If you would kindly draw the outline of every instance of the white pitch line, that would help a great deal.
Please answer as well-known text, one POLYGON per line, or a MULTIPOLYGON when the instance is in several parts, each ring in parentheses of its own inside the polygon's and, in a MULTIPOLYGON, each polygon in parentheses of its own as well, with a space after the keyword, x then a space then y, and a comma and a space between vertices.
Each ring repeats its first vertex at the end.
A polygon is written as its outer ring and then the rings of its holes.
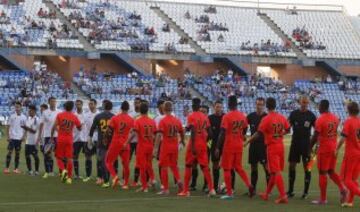
MULTIPOLYGON (((205 195, 194 195, 196 196, 191 196, 187 198, 181 197, 172 196, 170 197, 164 197, 132 198, 128 198, 124 199, 124 198, 115 199, 93 200, 72 200, 50 201, 45 201, 23 202, 0 202, 0 207, 3 206, 17 206, 38 205, 49 205, 70 204, 83 204, 110 203, 132 202, 136 201, 137 202, 144 201, 165 200, 187 199, 204 197, 202 198, 208 198, 207 196, 205 195)), ((338 191, 337 189, 327 189, 328 193, 338 191)), ((319 193, 319 191, 313 190, 315 191, 311 191, 308 193, 314 194, 319 193)), ((215 198, 210 198, 208 199, 217 199, 215 198)))

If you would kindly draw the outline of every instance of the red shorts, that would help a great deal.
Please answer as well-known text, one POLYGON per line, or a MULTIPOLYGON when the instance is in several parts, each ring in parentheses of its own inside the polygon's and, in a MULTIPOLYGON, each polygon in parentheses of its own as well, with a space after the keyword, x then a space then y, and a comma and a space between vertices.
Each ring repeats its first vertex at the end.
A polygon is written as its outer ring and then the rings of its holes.
POLYGON ((284 156, 284 150, 282 149, 273 149, 267 148, 267 165, 269 173, 273 173, 280 172, 284 170, 285 163, 284 156))
POLYGON ((225 170, 240 168, 242 167, 242 154, 244 153, 240 152, 224 151, 223 151, 221 159, 221 167, 225 170))
POLYGON ((196 163, 202 166, 208 166, 209 162, 208 160, 208 156, 207 149, 197 149, 196 151, 196 155, 193 155, 193 154, 190 148, 187 148, 185 159, 186 166, 187 165, 192 165, 195 163, 196 163))
POLYGON ((152 163, 153 155, 153 150, 151 149, 148 149, 139 151, 137 149, 136 156, 136 167, 141 168, 145 168, 150 164, 152 163))
POLYGON ((344 182, 346 179, 355 180, 355 182, 358 178, 360 173, 360 156, 356 156, 354 157, 344 157, 341 168, 341 178, 344 182))
POLYGON ((159 161, 159 166, 164 167, 173 167, 177 166, 178 158, 178 151, 169 151, 162 149, 160 150, 159 161))
POLYGON ((72 158, 73 156, 73 142, 71 141, 58 140, 57 145, 55 151, 55 157, 58 158, 72 158))
POLYGON ((317 156, 317 164, 319 171, 324 171, 335 170, 336 164, 337 158, 336 160, 335 152, 328 152, 326 153, 318 153, 317 156))

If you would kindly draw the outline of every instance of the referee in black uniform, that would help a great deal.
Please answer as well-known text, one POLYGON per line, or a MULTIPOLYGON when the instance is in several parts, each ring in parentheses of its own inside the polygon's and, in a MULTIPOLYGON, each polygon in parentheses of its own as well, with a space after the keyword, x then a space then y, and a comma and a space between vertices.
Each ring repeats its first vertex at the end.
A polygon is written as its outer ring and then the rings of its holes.
MULTIPOLYGON (((264 143, 264 138, 262 137, 257 140, 251 143, 249 149, 248 163, 251 165, 251 183, 255 191, 256 191, 256 187, 258 179, 258 164, 260 163, 263 167, 266 177, 266 182, 268 182, 269 178, 269 174, 266 167, 266 161, 267 163, 266 156, 266 147, 264 143)), ((265 111, 265 99, 261 97, 260 97, 256 99, 256 111, 252 113, 248 114, 247 118, 249 126, 250 126, 251 135, 255 134, 262 119, 267 115, 265 111)))
POLYGON ((217 145, 217 141, 220 133, 221 123, 224 114, 223 111, 223 105, 221 101, 216 101, 214 105, 214 113, 209 116, 210 125, 213 133, 212 134, 210 151, 210 155, 212 163, 213 184, 216 191, 218 192, 219 185, 220 169, 220 157, 216 156, 215 152, 217 145))
POLYGON ((300 108, 291 112, 289 118, 289 123, 291 124, 293 132, 289 156, 289 186, 287 194, 289 198, 294 197, 294 184, 296 176, 296 167, 297 163, 300 163, 301 158, 303 165, 305 174, 304 175, 304 189, 302 197, 303 199, 307 199, 311 178, 311 171, 307 169, 307 165, 311 158, 310 151, 310 144, 311 130, 315 124, 316 118, 315 114, 308 109, 309 99, 307 96, 301 96, 299 100, 300 108))

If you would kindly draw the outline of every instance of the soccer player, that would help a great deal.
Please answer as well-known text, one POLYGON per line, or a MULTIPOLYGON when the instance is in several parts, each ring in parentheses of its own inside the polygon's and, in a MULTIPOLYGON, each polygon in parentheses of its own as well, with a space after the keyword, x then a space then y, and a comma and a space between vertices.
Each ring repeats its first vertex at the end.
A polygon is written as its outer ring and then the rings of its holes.
MULTIPOLYGON (((73 154, 73 162, 74 170, 75 174, 74 179, 80 179, 79 172, 79 161, 78 161, 80 153, 85 153, 87 148, 87 139, 88 135, 86 134, 87 132, 86 130, 82 130, 85 128, 83 126, 81 131, 74 129, 74 133, 73 154)), ((85 117, 84 118, 83 105, 83 101, 79 99, 75 101, 75 103, 76 109, 75 114, 78 118, 79 119, 81 124, 84 125, 85 117)), ((89 160, 88 155, 89 154, 85 154, 85 167, 87 162, 89 160)))
MULTIPOLYGON (((154 173, 152 165, 152 161, 156 128, 156 124, 154 120, 148 117, 148 113, 149 107, 147 101, 143 100, 140 105, 140 112, 141 116, 135 120, 134 133, 131 137, 136 136, 138 137, 138 142, 136 152, 136 165, 140 170, 141 188, 136 191, 139 192, 148 192, 148 188, 147 177, 149 178, 151 184, 155 185, 155 180, 154 173)), ((129 139, 132 140, 132 138, 129 139)))
POLYGON ((130 172, 129 168, 130 158, 130 147, 128 141, 129 135, 134 126, 134 119, 128 115, 129 107, 130 107, 128 102, 124 101, 121 106, 121 113, 117 115, 112 117, 108 126, 109 134, 112 134, 112 138, 106 157, 106 166, 109 171, 112 178, 112 187, 115 188, 119 183, 119 177, 118 177, 114 167, 114 163, 119 155, 120 155, 122 161, 123 169, 123 174, 124 182, 121 189, 128 189, 128 185, 130 172))
MULTIPOLYGON (((256 193, 256 189, 258 178, 258 164, 260 163, 263 167, 266 178, 266 182, 268 182, 270 177, 266 166, 267 162, 266 158, 266 147, 264 141, 264 136, 260 136, 258 139, 251 143, 249 147, 248 162, 251 166, 251 183, 256 193)), ((255 134, 258 130, 259 125, 261 121, 267 114, 265 111, 265 99, 261 97, 257 98, 255 103, 256 111, 251 113, 247 117, 247 121, 250 127, 251 136, 255 134)))
MULTIPOLYGON (((157 194, 162 195, 168 195, 169 193, 168 172, 168 168, 170 168, 173 174, 179 188, 179 192, 181 192, 183 188, 183 184, 181 183, 179 171, 177 163, 178 161, 178 155, 179 135, 180 137, 180 141, 184 146, 184 131, 180 120, 172 115, 173 107, 172 102, 168 101, 164 103, 164 109, 165 115, 159 124, 158 131, 160 135, 156 141, 156 143, 160 143, 161 139, 161 144, 159 156, 159 165, 161 168, 161 181, 163 185, 163 189, 157 194)), ((154 155, 159 155, 156 151, 154 155)))
POLYGON ((274 202, 277 204, 288 204, 288 199, 285 191, 283 178, 281 174, 284 168, 284 145, 283 141, 284 135, 288 133, 290 129, 290 125, 287 120, 284 116, 276 112, 276 100, 273 98, 267 98, 266 102, 266 106, 268 110, 268 115, 265 116, 261 121, 257 132, 249 139, 248 143, 251 143, 263 136, 265 142, 267 154, 267 162, 268 170, 270 174, 270 178, 265 193, 260 194, 260 196, 263 200, 267 201, 272 190, 275 184, 279 191, 280 197, 274 202))
POLYGON ((337 147, 336 156, 344 143, 345 143, 345 150, 344 157, 342 165, 342 170, 344 177, 344 181, 346 186, 350 192, 346 200, 342 205, 344 207, 353 207, 354 195, 360 196, 360 188, 357 180, 359 176, 360 172, 360 125, 359 110, 359 106, 356 102, 352 102, 347 105, 349 116, 345 121, 341 135, 342 137, 337 147))
MULTIPOLYGON (((220 157, 216 156, 215 153, 218 143, 217 143, 220 132, 221 126, 221 122, 224 115, 223 110, 223 105, 221 101, 216 101, 214 104, 214 113, 212 114, 208 117, 209 119, 212 132, 211 142, 210 153, 212 164, 212 171, 214 188, 218 191, 219 191, 219 187, 220 167, 220 157)), ((220 148, 220 153, 222 152, 222 148, 220 148)))
POLYGON ((294 197, 294 186, 296 175, 296 165, 302 160, 304 171, 304 189, 302 199, 307 199, 311 178, 311 170, 308 170, 308 164, 311 158, 310 143, 311 131, 315 124, 316 118, 314 113, 308 109, 309 100, 307 96, 301 96, 299 100, 300 108, 291 112, 288 119, 293 131, 290 149, 289 158, 289 186, 287 194, 289 198, 294 197))
POLYGON ((94 135, 95 131, 96 130, 98 134, 96 150, 97 152, 97 160, 99 164, 99 168, 100 176, 96 183, 97 185, 101 185, 101 187, 106 188, 110 187, 109 179, 109 175, 105 162, 105 158, 108 147, 108 142, 109 144, 107 133, 108 125, 111 119, 114 115, 111 111, 112 111, 113 105, 111 101, 107 100, 103 100, 102 104, 103 112, 102 112, 95 116, 93 123, 90 129, 89 136, 91 139, 94 135))
POLYGON ((81 130, 81 125, 80 121, 77 116, 72 113, 74 106, 74 101, 68 101, 64 103, 64 107, 65 111, 60 113, 56 116, 55 123, 52 128, 51 133, 50 142, 55 142, 54 137, 56 131, 58 131, 58 135, 57 146, 55 150, 55 155, 57 160, 57 164, 60 170, 61 174, 61 179, 64 183, 68 184, 72 184, 72 172, 73 166, 72 162, 73 152, 73 131, 75 126, 79 130, 81 130))
MULTIPOLYGON (((49 109, 43 111, 42 115, 40 119, 40 123, 38 137, 38 143, 41 143, 42 137, 43 135, 44 139, 43 147, 42 151, 44 155, 44 159, 45 173, 43 176, 44 180, 50 176, 54 176, 53 171, 53 165, 54 163, 52 150, 47 152, 45 152, 45 146, 51 144, 50 140, 51 134, 51 130, 55 122, 56 117, 60 112, 61 111, 57 110, 56 103, 56 99, 55 97, 51 97, 48 99, 49 109)), ((57 136, 57 132, 55 132, 54 137, 54 147, 56 144, 57 136)))
POLYGON ((319 111, 321 115, 318 118, 315 123, 315 132, 311 139, 311 150, 315 144, 319 141, 319 146, 317 154, 317 160, 319 175, 320 199, 312 201, 313 205, 314 204, 322 205, 327 204, 327 197, 326 193, 327 185, 327 175, 329 175, 330 179, 337 185, 340 191, 341 197, 341 203, 344 203, 347 193, 344 186, 341 181, 339 175, 335 172, 336 162, 336 158, 337 136, 337 132, 339 124, 339 119, 336 115, 332 114, 329 110, 329 100, 321 100, 319 106, 319 111))
MULTIPOLYGON (((136 97, 134 101, 134 109, 133 113, 131 113, 132 118, 135 120, 140 117, 140 110, 141 98, 137 97, 136 97)), ((130 140, 130 160, 131 160, 133 155, 136 154, 136 151, 138 140, 137 136, 129 136, 133 139, 130 140)), ((139 168, 135 165, 134 170, 134 182, 130 185, 134 187, 138 186, 138 181, 140 173, 140 172, 139 168)), ((130 132, 133 133, 135 132, 130 132)))
POLYGON ((21 127, 25 130, 25 135, 26 139, 25 144, 25 154, 26 162, 28 170, 28 174, 31 176, 39 175, 39 161, 37 145, 36 138, 37 140, 36 134, 37 136, 37 130, 39 126, 39 119, 36 115, 36 106, 32 105, 28 107, 28 113, 29 115, 24 126, 21 127), (31 156, 33 157, 35 164, 35 170, 32 169, 31 156))
POLYGON ((187 121, 187 129, 191 132, 190 140, 187 147, 185 159, 185 166, 184 187, 183 191, 177 195, 186 197, 190 196, 189 187, 189 183, 191 176, 193 167, 195 163, 199 164, 206 180, 209 190, 209 196, 217 195, 213 187, 213 183, 211 179, 210 171, 208 165, 207 141, 208 135, 211 135, 211 130, 209 122, 208 117, 200 111, 201 101, 199 98, 194 98, 192 101, 192 106, 193 112, 188 116, 187 121))
POLYGON ((8 134, 8 146, 7 148, 8 152, 6 156, 6 167, 4 170, 4 174, 9 174, 10 172, 9 168, 13 151, 15 150, 15 160, 14 158, 15 165, 15 169, 12 171, 16 174, 20 174, 21 172, 19 169, 20 154, 22 141, 24 140, 25 132, 22 126, 24 126, 26 122, 26 117, 22 112, 22 106, 20 102, 16 102, 15 105, 15 113, 11 115, 9 119, 8 134))
POLYGON ((228 98, 228 107, 230 111, 225 115, 223 117, 221 124, 221 129, 217 146, 216 155, 220 155, 219 151, 222 147, 222 153, 221 166, 224 171, 224 176, 227 194, 221 197, 221 199, 233 199, 233 192, 231 180, 231 170, 235 170, 243 180, 249 191, 249 196, 252 197, 254 193, 254 190, 250 183, 250 182, 246 173, 242 166, 243 143, 247 129, 248 125, 245 114, 237 110, 237 97, 233 95, 228 98))
MULTIPOLYGON (((155 124, 156 122, 156 126, 158 129, 160 121, 164 118, 164 105, 165 101, 161 99, 157 102, 158 115, 154 118, 155 124)), ((159 140, 161 137, 160 133, 157 133, 156 136, 156 141, 158 140, 160 141, 155 143, 157 144, 154 146, 155 150, 155 152, 160 153, 159 148, 160 150, 161 144, 161 140, 159 140)), ((161 175, 161 168, 160 163, 158 167, 159 175, 160 177, 161 175)), ((154 158, 155 156, 158 161, 159 159, 159 155, 154 155, 154 158)), ((162 185, 161 187, 163 187, 162 185)))
MULTIPOLYGON (((96 152, 96 148, 98 136, 96 131, 93 136, 93 137, 87 139, 87 148, 85 148, 85 158, 86 158, 85 162, 86 178, 83 179, 83 182, 87 182, 91 179, 90 177, 92 173, 92 156, 97 153, 96 152)), ((97 101, 94 99, 90 99, 88 105, 89 111, 84 114, 84 123, 82 131, 84 131, 84 133, 87 137, 89 135, 92 124, 96 115, 98 114, 96 106, 97 106, 97 101)), ((96 164, 97 171, 97 175, 98 179, 100 178, 99 171, 99 161, 97 161, 96 164)))

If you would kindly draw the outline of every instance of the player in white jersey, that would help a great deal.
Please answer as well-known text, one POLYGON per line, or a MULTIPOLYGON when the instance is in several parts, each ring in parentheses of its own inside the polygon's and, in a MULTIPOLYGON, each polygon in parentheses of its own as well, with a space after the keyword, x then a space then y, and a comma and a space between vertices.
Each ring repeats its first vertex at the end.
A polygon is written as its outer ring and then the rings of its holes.
MULTIPOLYGON (((90 178, 92 171, 92 156, 97 153, 96 152, 96 145, 98 136, 96 130, 92 138, 88 137, 87 138, 87 144, 85 150, 85 155, 86 159, 85 163, 86 169, 85 167, 86 172, 86 176, 83 180, 83 182, 87 182, 92 178, 90 178)), ((89 111, 84 114, 84 124, 82 130, 85 134, 87 137, 90 133, 90 130, 93 123, 93 121, 98 112, 96 108, 98 102, 94 99, 90 99, 88 106, 89 110, 89 111)), ((97 161, 97 177, 100 178, 99 169, 99 161, 97 161)))
POLYGON ((53 152, 56 147, 56 143, 57 133, 55 132, 54 136, 55 148, 47 148, 48 145, 52 145, 51 141, 50 140, 51 134, 51 130, 55 122, 56 118, 56 117, 61 111, 56 109, 56 98, 51 96, 48 100, 49 108, 43 112, 41 117, 37 142, 40 143, 41 141, 41 137, 43 134, 44 140, 44 144, 42 150, 42 151, 44 155, 44 159, 45 173, 43 177, 45 179, 49 177, 54 175, 53 172, 53 167, 54 163, 53 156, 53 152))
POLYGON ((28 174, 32 176, 40 174, 39 173, 39 161, 37 145, 37 133, 40 121, 38 117, 36 115, 36 106, 32 105, 28 107, 28 116, 25 125, 24 124, 23 128, 25 131, 25 138, 26 136, 25 145, 25 153, 26 163, 28 170, 28 174), (35 170, 32 169, 31 156, 34 158, 35 166, 35 170))
POLYGON ((22 113, 22 106, 20 102, 16 102, 15 105, 15 113, 11 115, 9 119, 8 134, 8 152, 6 158, 6 167, 4 170, 5 175, 10 173, 10 172, 9 168, 11 160, 12 153, 15 149, 15 168, 13 172, 17 174, 21 173, 19 169, 18 170, 20 157, 21 144, 24 139, 25 132, 22 126, 25 125, 26 120, 26 116, 22 113))
MULTIPOLYGON (((157 105, 158 112, 154 120, 156 124, 157 129, 159 129, 159 125, 160 121, 164 118, 164 105, 165 101, 161 100, 158 100, 157 105)), ((157 154, 155 155, 157 160, 159 160, 161 142, 161 133, 157 133, 156 136, 156 141, 160 141, 160 142, 156 142, 154 147, 155 151, 157 154)), ((158 166, 159 176, 161 176, 161 168, 159 164, 158 166)), ((162 183, 161 185, 161 189, 163 189, 162 183)))
MULTIPOLYGON (((134 111, 129 115, 136 120, 140 115, 140 110, 141 98, 137 97, 136 97, 134 101, 134 111)), ((129 141, 130 145, 130 161, 132 158, 133 154, 136 154, 136 149, 138 140, 137 136, 130 136, 132 139, 129 141)), ((130 185, 133 186, 133 187, 138 185, 138 180, 140 175, 140 171, 138 167, 135 166, 134 171, 134 180, 132 184, 130 185)))
MULTIPOLYGON (((78 179, 80 178, 79 173, 79 163, 78 159, 81 152, 85 154, 85 159, 86 157, 85 163, 85 167, 88 168, 88 160, 89 160, 87 152, 87 141, 88 135, 86 131, 74 129, 74 133, 73 154, 73 163, 74 167, 75 175, 74 179, 78 179)), ((84 125, 85 119, 85 115, 83 109, 83 101, 78 99, 77 101, 76 99, 76 109, 75 114, 78 118, 80 121, 82 126, 84 125)))

